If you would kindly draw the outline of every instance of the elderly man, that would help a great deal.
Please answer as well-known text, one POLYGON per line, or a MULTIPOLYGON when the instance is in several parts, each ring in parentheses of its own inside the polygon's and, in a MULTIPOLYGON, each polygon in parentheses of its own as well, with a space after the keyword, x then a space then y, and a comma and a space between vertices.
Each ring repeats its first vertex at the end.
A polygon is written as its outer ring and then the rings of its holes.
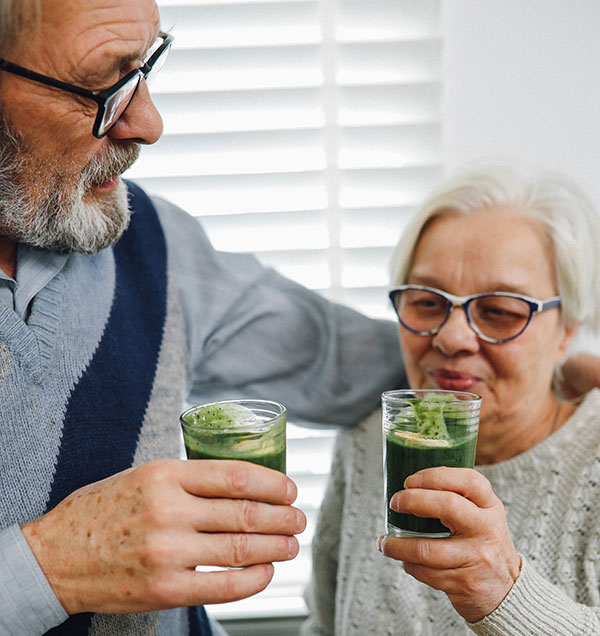
MULTIPOLYGON (((381 389, 400 385, 395 327, 331 304, 261 266, 251 257, 215 253, 196 221, 165 201, 154 199, 118 177, 138 156, 140 144, 154 143, 161 135, 162 121, 149 97, 146 78, 161 67, 172 39, 161 30, 154 0, 0 0, 0 634, 211 634, 211 626, 201 605, 243 598, 262 590, 272 578, 273 562, 294 558, 299 548, 295 535, 305 527, 305 516, 295 508, 296 486, 284 475, 248 463, 178 461, 178 415, 184 402, 224 396, 259 395, 283 401, 297 417, 342 424, 357 421, 373 408, 381 389), (210 573, 195 571, 197 564, 246 567, 210 573)), ((588 366, 578 365, 577 388, 588 385, 588 366)))
POLYGON ((146 78, 161 66, 173 38, 162 32, 154 0, 0 0, 0 634, 211 634, 211 626, 201 605, 243 598, 262 590, 273 576, 272 562, 294 558, 299 548, 295 535, 305 528, 305 515, 293 506, 297 488, 285 475, 244 462, 180 462, 178 418, 184 403, 223 396, 265 396, 284 402, 294 416, 351 424, 375 405, 380 389, 398 384, 397 346, 393 327, 337 306, 261 267, 253 257, 215 253, 196 221, 165 201, 155 200, 118 177, 136 159, 141 144, 155 143, 162 131, 162 122, 149 96, 146 78), (247 567, 212 573, 194 571, 197 564, 247 567))

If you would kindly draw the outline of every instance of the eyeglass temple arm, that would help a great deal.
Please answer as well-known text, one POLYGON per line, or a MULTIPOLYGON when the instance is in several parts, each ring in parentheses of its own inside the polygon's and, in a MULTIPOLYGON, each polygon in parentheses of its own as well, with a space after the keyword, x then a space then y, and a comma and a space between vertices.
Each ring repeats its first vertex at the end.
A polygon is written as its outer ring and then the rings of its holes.
POLYGON ((561 298, 558 296, 539 303, 537 310, 538 313, 549 309, 561 306, 561 298))
POLYGON ((156 61, 163 53, 172 43, 174 39, 173 35, 169 33, 161 31, 158 36, 163 39, 163 43, 158 47, 150 57, 143 65, 139 70, 146 76, 150 71, 154 65, 156 61))
POLYGON ((68 92, 89 98, 100 104, 101 98, 93 91, 72 85, 53 78, 42 75, 1 58, 0 59, 0 69, 4 70, 8 72, 42 84, 47 85, 64 90, 68 92))

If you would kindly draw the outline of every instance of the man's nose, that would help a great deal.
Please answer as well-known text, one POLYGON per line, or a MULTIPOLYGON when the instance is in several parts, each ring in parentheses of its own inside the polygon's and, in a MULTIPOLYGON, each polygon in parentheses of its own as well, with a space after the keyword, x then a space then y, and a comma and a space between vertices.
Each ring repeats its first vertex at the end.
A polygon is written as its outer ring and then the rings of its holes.
POLYGON ((466 352, 473 353, 479 350, 480 344, 478 337, 469 324, 463 307, 453 307, 447 320, 445 323, 434 337, 432 343, 435 346, 447 356, 451 356, 461 352, 466 352))
POLYGON ((160 137, 163 130, 163 123, 160 115, 150 96, 146 81, 142 80, 133 99, 125 112, 107 135, 114 139, 133 141, 144 144, 154 144, 160 137))

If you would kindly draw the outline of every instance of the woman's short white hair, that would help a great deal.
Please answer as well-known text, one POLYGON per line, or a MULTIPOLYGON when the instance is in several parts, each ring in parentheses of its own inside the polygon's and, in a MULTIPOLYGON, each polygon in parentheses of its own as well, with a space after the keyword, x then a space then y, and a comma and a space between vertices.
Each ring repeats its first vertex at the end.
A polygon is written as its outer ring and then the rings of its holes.
POLYGON ((509 206, 522 211, 523 215, 539 220, 544 228, 553 252, 559 293, 562 299, 562 321, 567 326, 579 323, 593 330, 598 330, 600 319, 600 216, 582 190, 565 176, 554 173, 540 173, 528 176, 506 166, 486 165, 465 168, 441 184, 423 203, 408 223, 393 254, 391 266, 392 285, 405 284, 409 275, 417 242, 426 226, 432 219, 450 211, 467 214, 495 206, 509 206))

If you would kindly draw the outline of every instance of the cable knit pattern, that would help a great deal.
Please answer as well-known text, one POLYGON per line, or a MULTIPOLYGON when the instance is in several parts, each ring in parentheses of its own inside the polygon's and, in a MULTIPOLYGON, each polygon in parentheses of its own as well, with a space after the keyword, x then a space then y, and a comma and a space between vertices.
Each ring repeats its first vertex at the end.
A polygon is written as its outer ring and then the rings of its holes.
POLYGON ((495 611, 475 624, 469 624, 456 613, 445 595, 417 581, 405 573, 400 563, 382 556, 376 549, 376 540, 384 531, 384 514, 381 427, 381 415, 378 410, 352 431, 344 431, 338 436, 330 480, 322 506, 313 546, 313 577, 305 596, 311 613, 301 630, 303 636, 333 634, 340 636, 389 635, 416 636, 461 636, 475 632, 481 636, 583 636, 600 634, 600 526, 597 513, 600 507, 600 389, 590 393, 575 413, 556 433, 525 453, 504 462, 478 468, 490 481, 495 492, 503 502, 514 543, 524 560, 521 575, 509 594, 495 611))

